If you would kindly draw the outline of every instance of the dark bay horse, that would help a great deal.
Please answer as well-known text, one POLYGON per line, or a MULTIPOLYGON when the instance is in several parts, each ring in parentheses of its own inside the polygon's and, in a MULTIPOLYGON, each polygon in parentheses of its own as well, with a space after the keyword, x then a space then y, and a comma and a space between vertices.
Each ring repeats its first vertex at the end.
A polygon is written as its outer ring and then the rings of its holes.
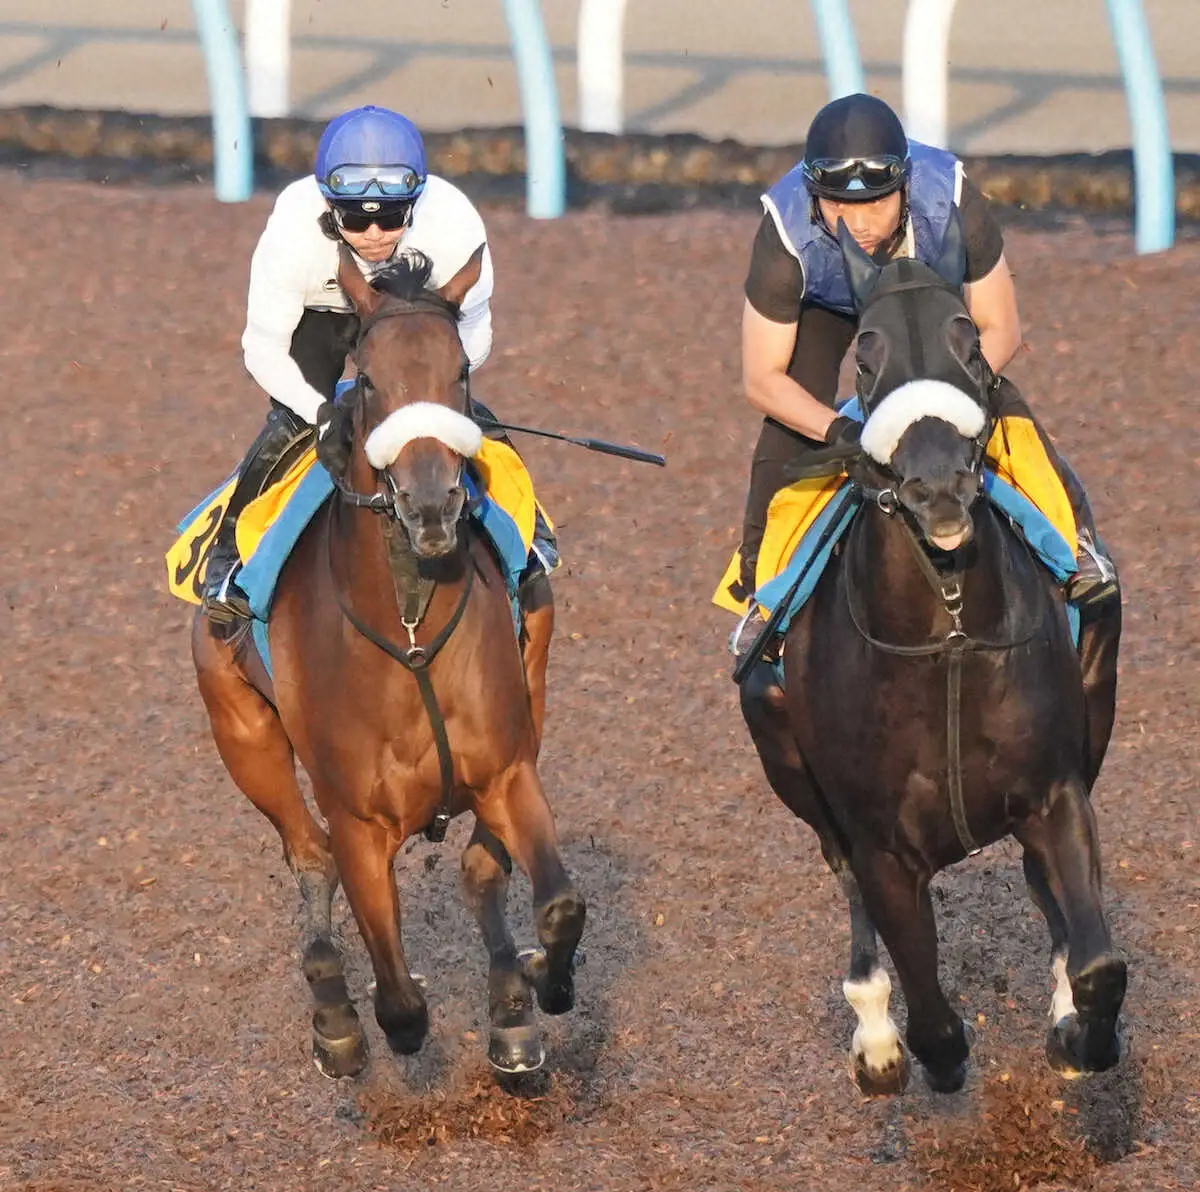
POLYGON ((532 995, 546 1013, 561 1014, 574 1006, 573 961, 586 911, 559 858, 554 822, 537 771, 553 605, 545 578, 521 599, 526 613, 520 640, 499 563, 473 522, 465 519, 464 461, 479 449, 480 431, 468 416, 467 364, 456 326, 459 303, 479 277, 482 245, 459 273, 437 292, 429 288, 429 261, 402 261, 369 285, 344 250, 338 280, 360 316, 357 397, 338 418, 348 462, 335 493, 304 531, 280 577, 268 625, 272 678, 246 632, 226 641, 202 613, 194 623, 192 643, 199 684, 219 752, 236 784, 275 827, 304 899, 303 968, 314 998, 313 1057, 327 1076, 354 1075, 367 1063, 366 1044, 331 933, 331 899, 340 879, 371 959, 376 979, 375 1014, 393 1050, 417 1052, 429 1030, 425 997, 405 962, 393 859, 408 837, 427 829, 435 839, 449 817, 471 810, 477 822, 462 859, 463 886, 489 954, 490 1061, 503 1072, 531 1071, 544 1060, 532 995), (540 953, 518 955, 503 912, 512 858, 531 878, 540 953), (307 809, 293 768, 297 757, 310 777, 327 832, 307 809))
POLYGON ((908 259, 877 267, 844 232, 841 243, 861 319, 855 346, 859 393, 868 414, 861 457, 850 468, 861 502, 831 564, 786 632, 783 658, 786 695, 761 662, 742 686, 742 710, 773 789, 790 809, 817 831, 826 861, 843 883, 850 907, 852 946, 844 992, 859 1017, 851 1054, 853 1074, 865 1093, 897 1093, 907 1084, 908 1058, 887 1010, 891 984, 877 952, 877 929, 892 958, 908 1007, 907 1043, 936 1091, 955 1091, 965 1082, 969 1037, 937 981, 937 937, 928 883, 939 870, 1010 833, 1023 845, 1026 880, 1049 925, 1056 985, 1046 1049, 1051 1065, 1067 1076, 1107 1068, 1119 1061, 1118 1015, 1126 984, 1126 963, 1115 953, 1102 909, 1099 842, 1089 796, 1108 744, 1114 718, 1120 605, 1112 601, 1086 620, 1076 649, 1058 584, 988 500, 980 500, 982 462, 991 427, 978 333, 960 296, 964 265, 961 229, 954 220, 936 269, 908 259))

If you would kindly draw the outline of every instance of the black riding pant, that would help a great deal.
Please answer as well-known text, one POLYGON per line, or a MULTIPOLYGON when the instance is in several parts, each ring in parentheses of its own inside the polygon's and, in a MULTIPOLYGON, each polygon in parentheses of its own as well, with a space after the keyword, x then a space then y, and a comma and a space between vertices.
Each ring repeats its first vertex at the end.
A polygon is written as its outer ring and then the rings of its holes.
MULTIPOLYGON (((786 475, 786 469, 823 444, 800 434, 769 417, 763 423, 752 460, 741 542, 741 590, 733 593, 740 600, 755 590, 755 569, 765 527, 768 507, 775 493, 789 482, 786 475)), ((787 374, 818 400, 832 408, 835 404, 841 363, 852 342, 856 326, 855 317, 811 305, 802 307, 797 329, 796 344, 787 374)))

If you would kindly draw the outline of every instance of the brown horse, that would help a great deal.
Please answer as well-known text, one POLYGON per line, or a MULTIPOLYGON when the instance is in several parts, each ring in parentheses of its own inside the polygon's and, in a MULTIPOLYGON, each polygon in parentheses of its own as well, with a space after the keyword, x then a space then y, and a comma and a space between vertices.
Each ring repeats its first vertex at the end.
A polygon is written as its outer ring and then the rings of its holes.
POLYGON ((368 285, 344 250, 338 279, 362 321, 354 359, 359 375, 356 399, 341 415, 349 462, 334 494, 304 531, 280 577, 269 621, 270 676, 247 632, 228 640, 200 613, 191 638, 199 685, 220 755, 237 785, 276 828, 304 899, 303 969, 314 996, 313 1057, 327 1076, 351 1076, 366 1065, 366 1040, 346 987, 341 956, 332 939, 331 899, 341 881, 373 964, 376 1018, 395 1052, 417 1052, 429 1030, 426 1001, 405 960, 392 859, 408 838, 425 829, 435 839, 449 817, 471 810, 477 823, 462 859, 463 886, 489 952, 490 1061, 504 1072, 529 1071, 544 1061, 531 990, 546 1013, 561 1014, 574 1006, 573 961, 586 911, 559 858, 554 823, 537 771, 553 605, 545 576, 522 593, 523 627, 518 640, 510 599, 493 549, 464 515, 463 461, 478 449, 480 431, 468 417, 467 365, 456 326, 459 303, 479 277, 482 247, 439 292, 428 288, 429 261, 403 261, 368 285), (512 857, 531 878, 540 953, 518 955, 503 910, 512 857), (327 831, 312 817, 296 781, 296 756, 309 776, 327 831))

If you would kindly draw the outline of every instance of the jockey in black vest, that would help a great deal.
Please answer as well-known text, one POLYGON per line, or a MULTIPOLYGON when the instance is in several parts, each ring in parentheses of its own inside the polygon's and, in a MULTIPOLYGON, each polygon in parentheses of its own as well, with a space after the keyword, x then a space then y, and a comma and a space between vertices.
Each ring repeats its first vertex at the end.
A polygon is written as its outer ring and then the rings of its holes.
MULTIPOLYGON (((894 112, 881 100, 858 93, 835 101, 818 112, 808 132, 803 159, 763 196, 764 215, 752 250, 743 320, 743 377, 748 401, 765 416, 753 461, 742 536, 740 578, 728 589, 736 600, 752 597, 756 584, 755 570, 770 500, 787 482, 787 470, 818 445, 856 441, 861 425, 834 412, 841 361, 852 344, 857 320, 835 231, 841 219, 859 244, 880 263, 904 255, 934 265, 954 208, 958 207, 967 249, 965 300, 978 329, 995 414, 1024 416, 1037 424, 1013 384, 999 375, 1022 343, 1013 281, 1004 257, 1003 237, 981 193, 965 178, 962 164, 952 153, 909 140, 894 112)), ((1079 537, 1078 570, 1068 583, 1067 597, 1084 604, 1117 597, 1116 569, 1099 546, 1083 487, 1038 426, 1039 437, 1074 514, 1079 537)), ((735 655, 745 652, 765 623, 754 604, 729 643, 735 655)))

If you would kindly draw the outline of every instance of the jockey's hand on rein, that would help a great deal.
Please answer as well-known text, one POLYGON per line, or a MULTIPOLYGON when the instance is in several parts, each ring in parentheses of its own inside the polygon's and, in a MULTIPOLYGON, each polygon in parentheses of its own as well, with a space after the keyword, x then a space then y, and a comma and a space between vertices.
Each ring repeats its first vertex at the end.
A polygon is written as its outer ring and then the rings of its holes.
POLYGON ((316 417, 316 451, 318 459, 331 475, 339 477, 344 475, 349 465, 351 449, 348 421, 345 416, 345 411, 326 400, 318 409, 316 417))
POLYGON ((848 454, 860 451, 860 441, 864 424, 856 420, 840 415, 835 417, 828 427, 825 436, 825 441, 828 445, 846 448, 848 454))

